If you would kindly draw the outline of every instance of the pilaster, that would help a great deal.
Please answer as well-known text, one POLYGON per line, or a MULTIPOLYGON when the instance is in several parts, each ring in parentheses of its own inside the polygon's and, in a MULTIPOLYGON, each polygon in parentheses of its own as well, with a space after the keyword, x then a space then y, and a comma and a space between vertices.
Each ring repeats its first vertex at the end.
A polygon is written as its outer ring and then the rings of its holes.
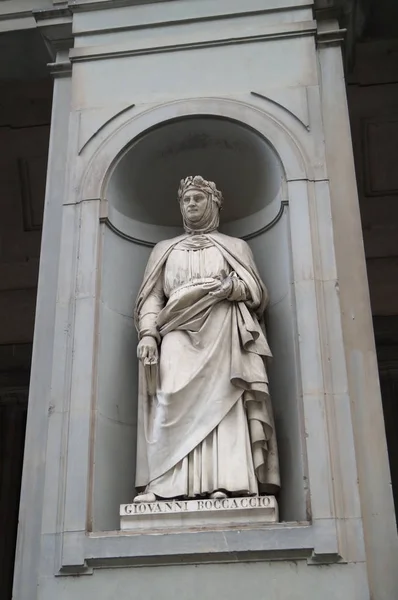
POLYGON ((398 588, 398 573, 396 567, 398 556, 398 540, 396 530, 381 399, 365 258, 349 121, 339 29, 336 21, 323 22, 319 36, 318 51, 321 85, 323 122, 331 198, 334 243, 336 256, 344 341, 359 480, 361 509, 363 520, 367 566, 372 597, 376 600, 392 600, 398 588))

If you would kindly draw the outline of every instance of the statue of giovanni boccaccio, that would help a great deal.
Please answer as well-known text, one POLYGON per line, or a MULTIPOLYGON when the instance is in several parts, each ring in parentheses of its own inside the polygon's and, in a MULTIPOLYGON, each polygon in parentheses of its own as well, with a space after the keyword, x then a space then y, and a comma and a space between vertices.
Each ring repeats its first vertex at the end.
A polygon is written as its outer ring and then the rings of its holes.
POLYGON ((138 332, 139 388, 137 435, 136 502, 151 502, 158 499, 238 496, 275 493, 280 485, 278 459, 274 422, 268 387, 265 359, 271 355, 264 331, 263 318, 267 300, 267 292, 256 267, 250 248, 243 240, 218 233, 219 215, 223 199, 215 184, 198 176, 191 176, 181 181, 178 195, 185 233, 181 236, 158 243, 151 253, 135 306, 135 321, 138 332))

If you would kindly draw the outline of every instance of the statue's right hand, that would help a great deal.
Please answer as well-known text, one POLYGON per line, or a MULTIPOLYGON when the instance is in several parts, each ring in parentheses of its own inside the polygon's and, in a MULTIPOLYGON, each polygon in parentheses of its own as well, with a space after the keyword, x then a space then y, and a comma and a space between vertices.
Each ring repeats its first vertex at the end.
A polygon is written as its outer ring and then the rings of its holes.
POLYGON ((151 336, 144 336, 139 343, 137 349, 137 355, 139 360, 143 361, 147 361, 151 364, 156 364, 158 361, 158 346, 156 340, 151 336))

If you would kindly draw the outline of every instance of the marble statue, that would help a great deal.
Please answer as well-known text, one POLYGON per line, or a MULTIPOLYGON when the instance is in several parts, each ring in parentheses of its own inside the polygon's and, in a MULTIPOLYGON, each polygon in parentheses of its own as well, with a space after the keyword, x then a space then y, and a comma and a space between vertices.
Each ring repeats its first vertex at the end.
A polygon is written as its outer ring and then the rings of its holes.
POLYGON ((198 176, 190 176, 180 182, 178 195, 185 233, 178 237, 158 243, 150 256, 136 303, 135 320, 139 336, 138 357, 140 362, 136 486, 139 493, 133 502, 153 502, 159 499, 241 496, 277 492, 280 483, 276 438, 265 361, 271 354, 263 328, 263 316, 267 301, 267 291, 260 277, 247 242, 218 233, 219 215, 223 199, 215 184, 198 176))

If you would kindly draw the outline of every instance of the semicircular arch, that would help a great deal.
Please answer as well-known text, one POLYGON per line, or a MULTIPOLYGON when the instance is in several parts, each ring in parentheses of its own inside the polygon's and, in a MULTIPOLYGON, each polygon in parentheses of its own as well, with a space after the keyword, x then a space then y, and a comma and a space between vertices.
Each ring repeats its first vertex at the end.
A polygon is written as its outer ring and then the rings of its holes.
MULTIPOLYGON (((129 116, 127 120, 115 130, 110 132, 101 142, 91 158, 82 178, 80 200, 98 198, 103 200, 107 184, 118 163, 129 149, 134 140, 147 131, 169 121, 197 116, 222 118, 237 122, 255 131, 266 140, 273 148, 281 163, 286 180, 305 179, 312 179, 312 171, 310 163, 302 146, 286 125, 269 113, 249 104, 234 100, 221 98, 198 98, 172 102, 151 108, 143 112, 129 116)), ((104 135, 112 126, 111 121, 104 129, 104 135)))

